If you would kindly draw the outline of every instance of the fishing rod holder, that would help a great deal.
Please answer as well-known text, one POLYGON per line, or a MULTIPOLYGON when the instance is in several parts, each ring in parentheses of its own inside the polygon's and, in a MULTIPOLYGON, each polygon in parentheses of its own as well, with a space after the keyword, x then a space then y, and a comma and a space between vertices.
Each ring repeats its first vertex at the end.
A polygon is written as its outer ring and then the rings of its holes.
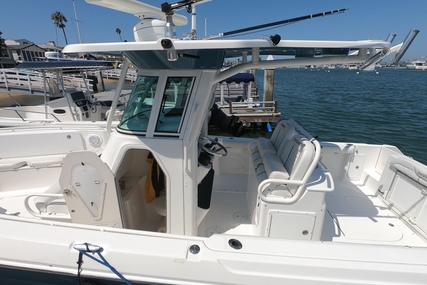
POLYGON ((161 4, 161 11, 167 15, 171 14, 173 15, 175 11, 184 8, 186 8, 187 12, 190 13, 192 12, 192 5, 196 3, 205 0, 183 0, 185 1, 180 1, 173 4, 169 4, 168 2, 161 4))
POLYGON ((205 0, 186 0, 184 1, 180 1, 176 3, 171 4, 167 2, 161 4, 161 9, 163 13, 165 13, 166 17, 165 36, 166 37, 172 38, 176 38, 176 31, 175 26, 173 22, 173 16, 177 10, 184 8, 185 8, 188 13, 191 13, 193 9, 192 5, 196 3, 205 0))
POLYGON ((165 33, 165 37, 172 38, 177 38, 175 24, 174 26, 173 19, 173 15, 171 14, 172 15, 167 14, 166 16, 165 33))

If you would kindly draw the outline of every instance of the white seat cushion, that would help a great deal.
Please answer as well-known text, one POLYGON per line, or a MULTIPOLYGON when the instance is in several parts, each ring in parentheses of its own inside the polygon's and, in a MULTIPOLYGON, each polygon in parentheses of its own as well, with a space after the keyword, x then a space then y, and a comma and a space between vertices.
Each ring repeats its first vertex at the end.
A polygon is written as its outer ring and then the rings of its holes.
POLYGON ((267 154, 264 158, 263 160, 264 164, 264 168, 268 176, 268 178, 273 179, 289 179, 289 175, 280 158, 275 155, 271 154, 267 154))
POLYGON ((277 152, 277 151, 272 142, 271 141, 271 140, 264 138, 259 138, 258 141, 258 150, 260 153, 261 157, 263 157, 267 154, 271 154, 275 155, 277 152))

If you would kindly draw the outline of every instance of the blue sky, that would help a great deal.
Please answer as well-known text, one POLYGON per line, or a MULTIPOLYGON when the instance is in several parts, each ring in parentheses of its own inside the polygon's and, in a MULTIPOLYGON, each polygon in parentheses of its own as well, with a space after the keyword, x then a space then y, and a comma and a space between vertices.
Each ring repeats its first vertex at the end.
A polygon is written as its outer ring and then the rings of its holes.
MULTIPOLYGON (((327 11, 344 8, 350 8, 344 13, 321 18, 312 19, 273 29, 254 33, 244 37, 259 38, 265 35, 280 34, 283 39, 311 39, 340 40, 385 39, 389 33, 396 33, 395 45, 404 40, 412 27, 421 31, 407 52, 403 60, 415 59, 427 56, 427 19, 425 15, 427 8, 427 0, 291 0, 213 0, 197 7, 198 36, 203 37, 205 33, 205 21, 208 36, 246 27, 327 11)), ((44 44, 53 40, 60 46, 66 45, 61 31, 54 26, 51 16, 54 12, 58 11, 64 14, 68 20, 66 24, 66 32, 69 43, 75 43, 79 41, 73 6, 73 0, 2 0, 0 14, 0 30, 4 39, 19 39, 24 38, 39 44, 44 44)), ((132 15, 87 3, 83 0, 74 0, 76 8, 82 42, 111 42, 120 40, 119 35, 115 32, 117 27, 122 30, 121 36, 123 40, 134 41, 132 27, 138 22, 138 18, 132 15)), ((142 2, 155 6, 159 6, 167 0, 147 0, 142 2)), ((190 23, 185 27, 179 27, 177 31, 179 38, 190 29, 190 23)))

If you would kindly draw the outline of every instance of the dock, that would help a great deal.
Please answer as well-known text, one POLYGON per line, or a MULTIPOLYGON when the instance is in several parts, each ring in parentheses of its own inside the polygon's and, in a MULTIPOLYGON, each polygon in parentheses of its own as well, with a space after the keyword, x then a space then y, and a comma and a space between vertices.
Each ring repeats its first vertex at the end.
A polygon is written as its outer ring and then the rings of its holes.
POLYGON ((244 121, 250 123, 275 123, 281 121, 281 114, 278 109, 278 102, 272 98, 274 97, 269 95, 267 99, 264 93, 264 100, 260 100, 254 77, 251 73, 242 73, 240 75, 217 84, 215 92, 215 101, 217 106, 228 116, 238 116, 240 121, 244 121))
MULTIPOLYGON (((0 69, 0 90, 20 92, 21 93, 37 95, 44 95, 45 91, 50 96, 56 96, 60 94, 61 86, 58 85, 58 76, 62 76, 63 88, 65 90, 71 90, 75 89, 93 93, 94 92, 105 90, 104 79, 111 79, 116 80, 120 77, 121 69, 110 69, 99 71, 86 71, 86 79, 79 74, 59 74, 52 72, 45 72, 46 84, 42 72, 36 71, 16 69, 0 69)), ((127 72, 126 81, 131 83, 135 82, 137 76, 136 71, 132 71, 127 72)))
MULTIPOLYGON (((51 96, 56 96, 60 93, 61 87, 56 83, 58 82, 57 77, 60 75, 53 73, 47 71, 43 77, 42 72, 32 71, 26 71, 18 69, 0 69, 0 90, 12 91, 36 95, 44 95, 46 93, 51 96)), ((70 75, 66 76, 63 76, 64 88, 65 90, 70 89, 76 89, 84 91, 93 91, 93 83, 91 79, 86 79, 85 78, 70 75)))

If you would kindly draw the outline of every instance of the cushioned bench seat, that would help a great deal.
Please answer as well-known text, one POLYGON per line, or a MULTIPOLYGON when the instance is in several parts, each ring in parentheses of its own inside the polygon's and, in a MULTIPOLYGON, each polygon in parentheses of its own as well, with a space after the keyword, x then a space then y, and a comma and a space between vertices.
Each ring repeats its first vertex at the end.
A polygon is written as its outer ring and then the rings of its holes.
POLYGON ((285 121, 280 121, 276 126, 272 135, 270 139, 266 138, 259 138, 255 140, 250 143, 249 148, 251 152, 253 157, 257 155, 260 157, 262 157, 268 153, 277 154, 277 151, 279 151, 281 143, 287 140, 292 136, 295 131, 294 127, 289 122, 285 121))
POLYGON ((253 212, 256 229, 260 235, 269 237, 308 240, 319 240, 321 236, 325 212, 325 192, 334 190, 327 187, 334 184, 325 173, 328 171, 319 166, 320 152, 320 144, 298 124, 291 120, 279 122, 270 140, 262 139, 255 139, 249 144, 250 157, 252 167, 248 180, 250 202, 254 208, 253 212), (306 187, 310 181, 310 187, 306 187), (293 226, 298 223, 298 227, 293 226))
MULTIPOLYGON (((272 179, 287 181, 299 181, 303 180, 312 164, 315 157, 316 149, 312 141, 296 130, 295 125, 300 127, 292 121, 281 121, 276 127, 270 139, 260 138, 253 141, 249 144, 249 148, 257 183, 260 184, 265 180, 272 179)), ((288 183, 286 187, 292 197, 300 185, 288 183)), ((282 183, 280 190, 284 188, 282 183)))
POLYGON ((264 138, 259 138, 252 141, 249 145, 249 150, 251 154, 252 162, 256 173, 258 177, 262 180, 267 178, 272 171, 275 172, 274 169, 278 169, 281 173, 273 173, 273 177, 278 175, 281 178, 288 179, 289 175, 286 174, 287 172, 283 165, 283 162, 276 155, 281 149, 284 145, 286 141, 288 141, 295 131, 293 126, 286 121, 281 121, 276 126, 272 135, 270 139, 264 138), (264 164, 264 160, 269 162, 268 164, 264 164))

